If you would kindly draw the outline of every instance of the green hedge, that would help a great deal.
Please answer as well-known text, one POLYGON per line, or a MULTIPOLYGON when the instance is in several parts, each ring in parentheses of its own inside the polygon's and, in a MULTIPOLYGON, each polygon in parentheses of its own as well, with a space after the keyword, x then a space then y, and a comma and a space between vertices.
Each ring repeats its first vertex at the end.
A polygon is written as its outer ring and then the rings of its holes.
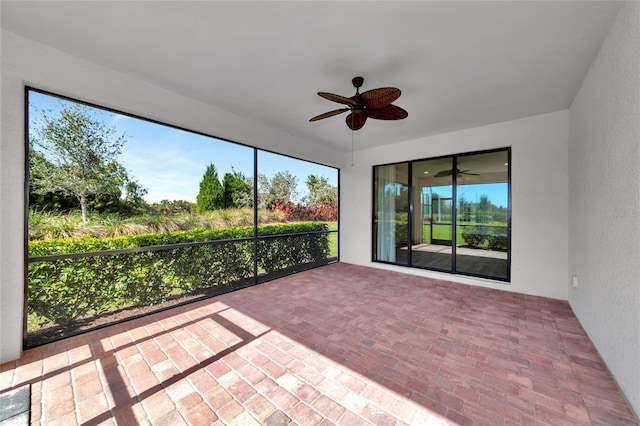
MULTIPOLYGON (((388 227, 392 226, 395 228, 394 239, 393 243, 398 247, 401 246, 406 246, 408 243, 408 222, 405 214, 403 219, 399 219, 384 221, 379 220, 374 223, 374 227, 379 231, 381 225, 386 222, 388 227)), ((396 217, 400 215, 397 213, 396 217)))
MULTIPOLYGON (((201 291, 223 292, 238 286, 247 285, 253 276, 253 241, 234 241, 217 244, 213 243, 194 247, 182 247, 137 253, 115 254, 29 263, 28 277, 28 312, 37 314, 45 323, 70 324, 82 317, 121 307, 160 304, 172 296, 201 291)), ((83 238, 38 240, 29 242, 29 257, 113 250, 184 243, 249 238, 253 237, 253 227, 236 227, 217 230, 200 229, 159 234, 146 234, 107 238, 83 238)), ((265 273, 325 261, 329 254, 328 234, 311 234, 263 239, 258 241, 258 269, 265 273)), ((329 230, 326 223, 298 223, 257 227, 260 235, 278 235, 329 230)))
POLYGON ((502 251, 507 251, 507 246, 508 240, 506 227, 484 226, 473 226, 471 227, 465 227, 462 231, 462 237, 465 241, 468 247, 473 248, 487 248, 491 250, 502 251))

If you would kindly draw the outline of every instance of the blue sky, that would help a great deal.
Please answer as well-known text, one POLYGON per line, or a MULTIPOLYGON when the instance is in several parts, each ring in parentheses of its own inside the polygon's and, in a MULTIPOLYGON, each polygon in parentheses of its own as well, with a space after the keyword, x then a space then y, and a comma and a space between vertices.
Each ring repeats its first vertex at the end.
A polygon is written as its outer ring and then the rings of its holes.
POLYGON ((507 207, 507 200, 508 196, 507 189, 507 183, 494 183, 492 184, 478 184, 458 185, 458 199, 463 193, 466 200, 470 202, 478 202, 481 196, 486 195, 493 204, 499 207, 507 207))
MULTIPOLYGON (((120 160, 132 178, 136 180, 148 191, 145 197, 146 202, 156 202, 166 199, 195 201, 199 188, 199 184, 208 165, 214 163, 220 180, 233 169, 249 177, 253 175, 253 149, 248 147, 126 116, 95 109, 96 114, 111 126, 117 128, 117 135, 126 134, 128 138, 123 150, 120 160)), ((331 185, 337 186, 337 169, 303 161, 280 155, 259 151, 258 158, 259 173, 272 177, 277 171, 288 171, 297 177, 297 190, 299 199, 307 194, 305 182, 308 175, 325 176, 331 185)), ((31 91, 29 97, 30 118, 38 116, 35 108, 42 110, 50 110, 56 113, 67 102, 54 97, 31 91)))
MULTIPOLYGON (((233 169, 247 176, 253 176, 253 149, 248 147, 197 134, 102 110, 93 109, 98 116, 111 126, 115 126, 118 135, 125 133, 128 137, 120 159, 132 178, 136 180, 148 191, 145 197, 146 202, 156 202, 166 199, 195 201, 199 188, 199 184, 208 165, 214 163, 220 180, 233 169)), ((306 195, 305 181, 308 175, 325 176, 331 185, 337 186, 337 169, 319 165, 259 150, 258 158, 259 172, 271 178, 277 171, 288 171, 298 178, 297 186, 298 200, 306 195)), ((463 193, 466 199, 473 202, 478 200, 482 195, 487 195, 494 205, 507 207, 506 183, 500 184, 479 184, 459 185, 458 194, 463 193)), ((57 113, 66 102, 58 98, 35 92, 29 92, 30 116, 33 118, 37 116, 36 110, 50 110, 57 113)), ((443 187, 436 187, 432 190, 444 196, 450 196, 450 186, 448 194, 442 193, 443 187)))
MULTIPOLYGON (((506 183, 493 183, 489 184, 458 184, 457 195, 459 199, 462 194, 467 202, 478 202, 481 196, 486 195, 493 204, 499 207, 507 207, 507 200, 508 196, 506 183)), ((451 197, 451 186, 447 186, 445 187, 432 187, 432 192, 438 194, 442 197, 451 197)))

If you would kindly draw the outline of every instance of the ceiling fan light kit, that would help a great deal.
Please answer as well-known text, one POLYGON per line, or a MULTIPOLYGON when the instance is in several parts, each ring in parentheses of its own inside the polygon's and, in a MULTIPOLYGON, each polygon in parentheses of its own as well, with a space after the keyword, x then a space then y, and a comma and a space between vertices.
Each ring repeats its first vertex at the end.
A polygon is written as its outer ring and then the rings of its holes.
POLYGON ((361 129, 369 118, 383 120, 398 120, 405 119, 408 115, 407 111, 391 103, 400 98, 401 92, 398 88, 388 87, 373 89, 360 94, 359 90, 365 81, 363 77, 357 76, 352 79, 352 83, 356 90, 356 94, 351 97, 347 97, 326 92, 319 92, 318 95, 331 101, 345 105, 346 107, 321 114, 310 119, 310 122, 316 121, 334 116, 350 110, 350 114, 346 117, 346 124, 353 131, 361 129))

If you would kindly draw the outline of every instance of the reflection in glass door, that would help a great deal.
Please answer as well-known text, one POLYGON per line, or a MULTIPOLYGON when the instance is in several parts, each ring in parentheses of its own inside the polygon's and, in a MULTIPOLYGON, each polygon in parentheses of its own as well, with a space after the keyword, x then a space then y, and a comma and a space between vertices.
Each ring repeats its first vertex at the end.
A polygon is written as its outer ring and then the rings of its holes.
POLYGON ((452 200, 452 157, 416 162, 412 163, 412 191, 415 207, 419 202, 420 208, 414 208, 414 212, 422 212, 419 216, 414 214, 412 248, 412 265, 444 270, 451 270, 452 266, 452 200))
MULTIPOLYGON (((442 197, 437 193, 435 193, 431 199, 430 235, 430 240, 432 244, 436 244, 452 246, 451 227, 452 197, 442 197)), ((452 187, 437 187, 436 190, 440 190, 444 192, 450 192, 452 187)))
POLYGON ((471 274, 507 279, 508 275, 508 151, 493 152, 457 157, 457 206, 456 271, 471 274))
POLYGON ((374 208, 374 260, 404 264, 408 264, 408 232, 409 226, 408 163, 375 167, 374 186, 376 204, 374 208))

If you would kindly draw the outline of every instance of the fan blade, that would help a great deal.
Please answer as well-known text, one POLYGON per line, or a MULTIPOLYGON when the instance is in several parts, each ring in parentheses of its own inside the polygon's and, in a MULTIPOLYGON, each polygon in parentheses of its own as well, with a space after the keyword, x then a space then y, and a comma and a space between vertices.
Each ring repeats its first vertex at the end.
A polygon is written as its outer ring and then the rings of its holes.
POLYGON ((398 120, 405 119, 408 115, 407 111, 401 108, 394 105, 387 105, 386 107, 379 109, 365 109, 365 113, 369 118, 383 120, 398 120))
POLYGON ((330 93, 324 92, 318 92, 318 95, 322 97, 331 101, 343 104, 350 105, 355 107, 359 105, 357 101, 350 98, 330 93))
POLYGON ((349 108, 342 108, 344 109, 340 109, 327 112, 314 117, 309 120, 311 122, 317 121, 323 119, 331 117, 350 110, 349 108))
POLYGON ((466 171, 462 171, 458 173, 461 175, 470 175, 479 176, 479 174, 473 173, 469 173, 466 171))
POLYGON ((401 93, 399 89, 391 87, 387 87, 383 88, 380 88, 367 91, 361 94, 359 98, 360 102, 367 108, 374 109, 380 109, 387 106, 400 97, 401 93))
POLYGON ((357 130, 361 129, 364 125, 367 119, 366 114, 362 111, 354 111, 346 117, 346 123, 348 127, 352 130, 357 130))
POLYGON ((451 176, 453 172, 453 170, 443 170, 438 172, 433 176, 436 177, 444 177, 451 176))

